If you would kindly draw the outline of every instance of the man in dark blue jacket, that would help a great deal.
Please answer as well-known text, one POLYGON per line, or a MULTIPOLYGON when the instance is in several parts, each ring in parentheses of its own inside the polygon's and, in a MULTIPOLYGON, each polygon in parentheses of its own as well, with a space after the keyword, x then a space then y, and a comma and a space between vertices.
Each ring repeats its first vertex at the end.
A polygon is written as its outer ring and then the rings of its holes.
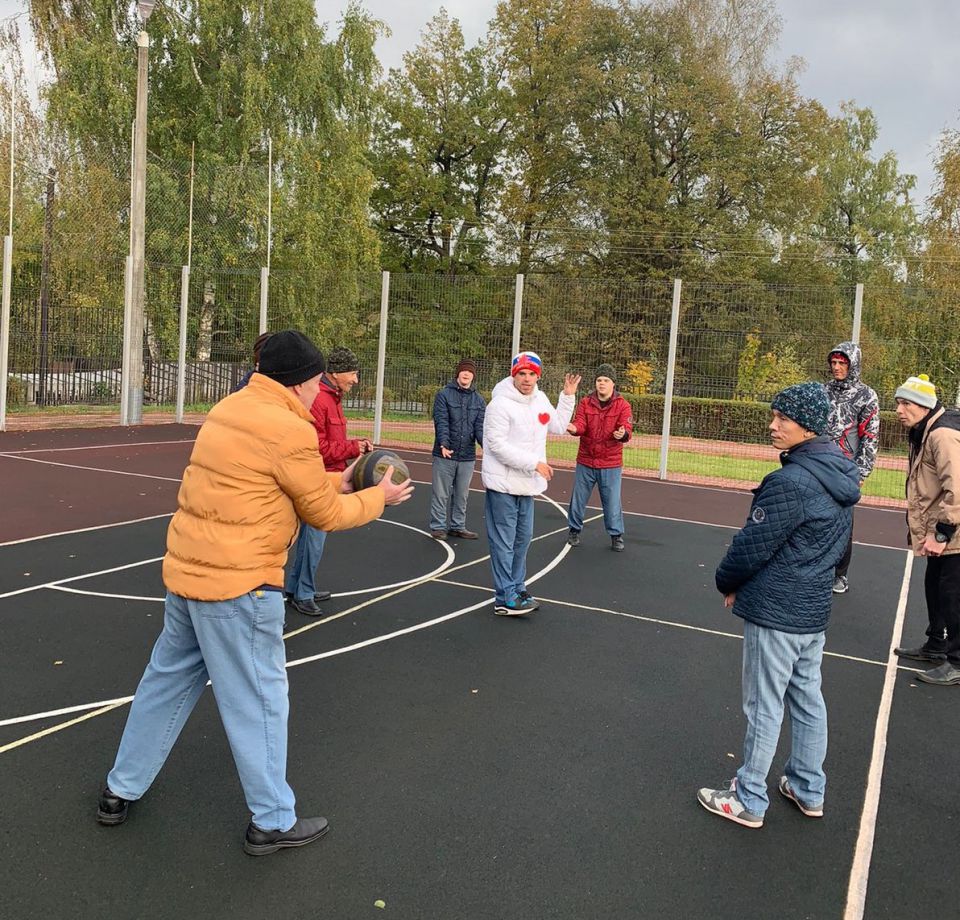
POLYGON ((735 536, 716 573, 716 585, 735 614, 744 619, 742 694, 747 725, 743 763, 727 789, 700 788, 697 799, 707 810, 747 827, 761 828, 768 803, 766 779, 776 751, 786 700, 791 716, 791 753, 779 782, 779 792, 809 817, 822 817, 826 778, 822 768, 827 746, 827 714, 821 691, 821 660, 831 608, 834 567, 843 555, 852 525, 852 508, 860 499, 858 468, 826 436, 830 406, 824 387, 818 383, 803 383, 783 389, 772 401, 771 441, 781 452, 782 467, 766 476, 756 491, 746 525, 735 536))
POLYGON ((430 528, 433 539, 443 540, 450 536, 463 539, 477 539, 477 534, 466 528, 466 506, 476 458, 477 444, 482 442, 486 402, 473 387, 476 374, 476 363, 466 358, 457 365, 454 378, 435 397, 433 412, 435 439, 433 450, 431 512, 430 528))

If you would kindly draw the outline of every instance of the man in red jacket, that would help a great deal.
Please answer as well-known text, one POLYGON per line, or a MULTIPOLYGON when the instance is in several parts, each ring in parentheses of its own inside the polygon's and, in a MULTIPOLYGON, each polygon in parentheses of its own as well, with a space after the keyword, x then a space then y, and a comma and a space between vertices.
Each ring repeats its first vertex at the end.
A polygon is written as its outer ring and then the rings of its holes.
MULTIPOLYGON (((354 458, 373 449, 368 439, 347 439, 346 434, 346 422, 342 408, 342 398, 358 382, 359 364, 356 355, 347 347, 337 346, 330 351, 326 364, 326 373, 321 376, 319 391, 310 410, 317 434, 319 450, 327 472, 342 472, 354 458)), ((317 591, 315 584, 316 572, 322 555, 326 533, 303 522, 301 527, 294 553, 285 578, 285 592, 292 608, 308 616, 321 616, 323 611, 317 604, 331 598, 330 591, 317 591)))
POLYGON ((611 549, 619 553, 624 550, 624 526, 621 498, 621 487, 623 460, 623 446, 630 438, 632 431, 632 411, 629 403, 616 390, 616 373, 610 363, 603 363, 597 369, 594 392, 580 401, 573 420, 567 429, 568 433, 580 437, 574 485, 568 512, 569 533, 567 542, 571 546, 579 546, 585 508, 595 485, 599 491, 606 530, 611 538, 611 549))

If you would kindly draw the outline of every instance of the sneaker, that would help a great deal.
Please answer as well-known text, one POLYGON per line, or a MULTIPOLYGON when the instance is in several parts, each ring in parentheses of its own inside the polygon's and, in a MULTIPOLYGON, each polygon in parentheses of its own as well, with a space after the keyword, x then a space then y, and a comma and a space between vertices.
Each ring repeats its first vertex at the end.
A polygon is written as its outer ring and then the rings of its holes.
POLYGON ((114 794, 106 785, 102 792, 98 803, 97 818, 98 823, 107 826, 118 825, 124 822, 127 816, 129 801, 114 794))
POLYGON ((446 540, 448 535, 446 530, 431 530, 430 534, 433 539, 438 540, 446 540))
POLYGON ((834 581, 832 589, 834 594, 841 594, 846 593, 849 589, 849 585, 847 576, 837 576, 834 581))
POLYGON ((531 596, 528 593, 525 598, 518 595, 511 601, 504 604, 497 604, 494 608, 494 613, 499 616, 519 616, 536 611, 539 607, 539 603, 531 596))
POLYGON ((567 540, 567 544, 572 547, 580 546, 580 531, 570 529, 567 540))
POLYGON ((923 682, 933 684, 945 686, 960 684, 960 668, 955 667, 951 662, 945 662, 936 668, 925 672, 918 673, 917 679, 923 682))
POLYGON ((929 649, 926 645, 914 648, 897 647, 893 650, 897 656, 921 661, 946 661, 946 653, 929 649))
POLYGON ((790 786, 786 776, 781 776, 778 786, 778 789, 781 795, 794 803, 801 812, 808 817, 815 818, 819 818, 823 816, 823 802, 816 805, 806 805, 798 798, 790 786))
POLYGON ((313 842, 323 836, 329 829, 327 819, 322 817, 299 819, 293 827, 286 831, 265 831, 255 826, 252 822, 248 825, 243 846, 244 852, 252 856, 269 855, 282 848, 300 847, 313 842))
POLYGON ((697 797, 700 804, 709 811, 743 826, 751 828, 761 828, 765 817, 748 812, 736 794, 736 779, 732 779, 728 788, 720 789, 701 788, 698 792, 697 797))
POLYGON ((611 538, 611 549, 616 552, 622 552, 625 548, 624 540, 622 535, 616 535, 611 538))
POLYGON ((474 532, 465 529, 449 530, 449 536, 456 538, 467 540, 478 540, 478 534, 474 532))

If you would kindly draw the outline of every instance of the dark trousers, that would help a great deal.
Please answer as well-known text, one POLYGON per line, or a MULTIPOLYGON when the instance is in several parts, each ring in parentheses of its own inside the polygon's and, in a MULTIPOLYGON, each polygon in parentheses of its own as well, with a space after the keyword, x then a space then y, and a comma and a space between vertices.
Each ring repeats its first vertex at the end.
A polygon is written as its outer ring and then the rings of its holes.
POLYGON ((852 556, 853 540, 853 534, 852 529, 849 537, 846 548, 843 555, 837 565, 835 571, 835 577, 846 576, 848 571, 852 556))
POLYGON ((926 634, 929 640, 924 644, 932 650, 946 652, 949 661, 956 667, 960 667, 960 553, 943 556, 928 556, 924 582, 929 622, 926 634))

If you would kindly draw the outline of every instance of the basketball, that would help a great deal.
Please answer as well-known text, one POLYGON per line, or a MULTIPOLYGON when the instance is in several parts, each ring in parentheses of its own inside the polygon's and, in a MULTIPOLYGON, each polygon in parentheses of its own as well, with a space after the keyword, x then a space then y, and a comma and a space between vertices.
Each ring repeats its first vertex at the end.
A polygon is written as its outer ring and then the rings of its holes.
POLYGON ((353 473, 353 484, 355 489, 360 490, 377 485, 383 477, 388 467, 393 465, 394 469, 392 480, 394 484, 401 484, 410 478, 409 470, 403 460, 390 451, 382 449, 376 449, 361 456, 356 463, 353 473))

